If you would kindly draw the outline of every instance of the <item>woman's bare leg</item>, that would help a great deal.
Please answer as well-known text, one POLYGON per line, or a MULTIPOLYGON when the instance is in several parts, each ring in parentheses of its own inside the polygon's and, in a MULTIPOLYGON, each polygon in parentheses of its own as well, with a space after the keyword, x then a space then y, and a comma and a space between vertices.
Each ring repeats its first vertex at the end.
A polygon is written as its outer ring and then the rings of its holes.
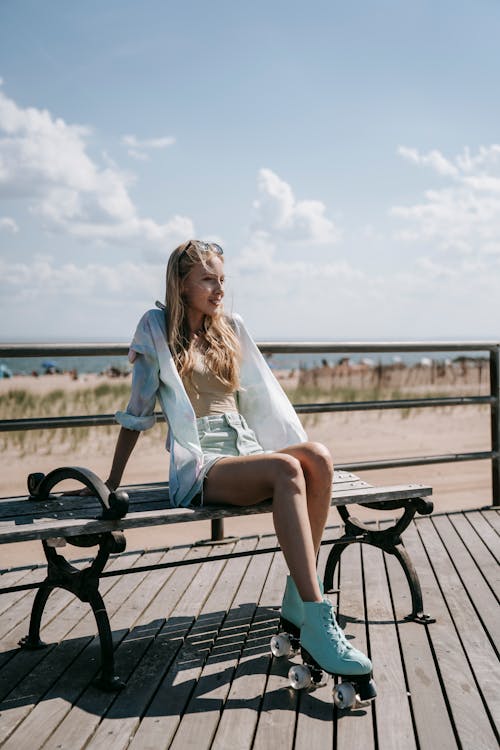
POLYGON ((320 443, 310 442, 287 448, 280 452, 293 456, 299 460, 305 477, 308 512, 315 554, 318 554, 331 503, 331 494, 333 475, 333 461, 327 448, 320 443))
POLYGON ((290 571, 303 601, 321 601, 322 597, 318 584, 316 570, 316 555, 313 542, 311 524, 309 519, 305 477, 299 460, 292 455, 283 453, 268 454, 240 457, 228 457, 219 461, 212 467, 205 480, 204 489, 204 499, 206 503, 217 502, 243 506, 255 504, 267 498, 273 497, 273 517, 276 534, 290 571))

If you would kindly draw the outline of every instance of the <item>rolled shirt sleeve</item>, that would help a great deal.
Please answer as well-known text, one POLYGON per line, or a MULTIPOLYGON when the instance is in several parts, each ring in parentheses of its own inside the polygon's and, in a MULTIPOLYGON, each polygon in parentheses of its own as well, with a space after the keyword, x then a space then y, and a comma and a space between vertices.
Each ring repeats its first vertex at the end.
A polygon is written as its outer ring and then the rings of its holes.
POLYGON ((148 341, 148 332, 144 325, 139 325, 129 351, 129 359, 133 364, 133 373, 130 399, 125 411, 118 411, 115 415, 116 421, 122 426, 130 430, 141 431, 149 429, 154 425, 156 420, 154 412, 159 385, 159 365, 155 349, 148 341))

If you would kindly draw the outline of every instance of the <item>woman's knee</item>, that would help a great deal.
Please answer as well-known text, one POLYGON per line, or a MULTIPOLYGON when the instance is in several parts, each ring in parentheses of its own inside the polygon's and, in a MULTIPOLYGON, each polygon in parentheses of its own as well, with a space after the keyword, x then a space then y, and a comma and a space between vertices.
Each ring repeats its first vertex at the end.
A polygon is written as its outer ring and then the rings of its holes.
POLYGON ((304 474, 300 460, 290 455, 278 453, 273 455, 271 468, 274 486, 286 484, 300 490, 304 489, 305 483, 304 474))
POLYGON ((303 461, 307 470, 316 474, 332 477, 334 467, 332 457, 327 447, 321 443, 311 441, 303 445, 303 461))

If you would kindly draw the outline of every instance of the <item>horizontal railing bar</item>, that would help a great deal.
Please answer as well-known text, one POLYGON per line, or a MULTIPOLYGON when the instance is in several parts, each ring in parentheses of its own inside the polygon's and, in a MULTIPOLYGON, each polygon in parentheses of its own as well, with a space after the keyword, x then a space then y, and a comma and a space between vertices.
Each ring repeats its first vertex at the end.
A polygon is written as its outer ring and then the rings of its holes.
MULTIPOLYGON (((404 341, 386 342, 380 341, 350 342, 330 342, 326 341, 308 342, 297 341, 289 342, 278 341, 274 342, 266 341, 256 342, 263 353, 379 353, 401 352, 492 351, 500 347, 500 342, 491 340, 483 341, 404 341)), ((37 343, 17 344, 0 344, 0 357, 94 356, 127 356, 129 344, 109 342, 107 343, 37 343)))
MULTIPOLYGON (((0 420, 0 432, 26 431, 38 429, 52 429, 63 428, 86 427, 110 425, 118 426, 114 414, 104 414, 102 415, 87 415, 56 417, 47 417, 5 420, 0 420)), ((157 416, 157 421, 165 421, 164 415, 160 412, 157 416)))
POLYGON ((99 343, 77 344, 73 343, 61 344, 56 343, 52 344, 0 344, 0 357, 45 357, 68 356, 127 356, 129 349, 129 344, 107 343, 97 344, 99 343))
POLYGON ((499 346, 499 342, 493 341, 479 341, 457 342, 450 341, 402 342, 282 342, 272 342, 260 341, 256 343, 263 353, 377 353, 404 352, 484 351, 493 351, 499 346))
MULTIPOLYGON (((452 406, 464 406, 496 403, 496 399, 491 396, 471 396, 467 397, 451 397, 419 399, 409 399, 350 402, 324 402, 315 404, 294 404, 295 411, 300 414, 324 413, 352 411, 417 408, 452 406)), ((29 430, 101 426, 106 425, 116 425, 114 414, 105 414, 103 415, 84 415, 60 417, 47 417, 5 420, 0 420, 0 432, 25 431, 29 430)), ((164 422, 165 418, 162 412, 156 412, 155 415, 158 422, 164 422)))
POLYGON ((476 452, 449 454, 405 458, 348 463, 335 465, 335 469, 358 472, 359 471, 383 469, 423 465, 460 462, 492 459, 496 454, 492 451, 483 451, 481 452, 476 452))
POLYGON ((491 404, 497 400, 491 396, 466 396, 464 397, 449 397, 414 399, 380 400, 348 402, 322 402, 310 404, 294 404, 295 410, 299 413, 335 412, 373 410, 394 409, 417 408, 447 406, 491 404))

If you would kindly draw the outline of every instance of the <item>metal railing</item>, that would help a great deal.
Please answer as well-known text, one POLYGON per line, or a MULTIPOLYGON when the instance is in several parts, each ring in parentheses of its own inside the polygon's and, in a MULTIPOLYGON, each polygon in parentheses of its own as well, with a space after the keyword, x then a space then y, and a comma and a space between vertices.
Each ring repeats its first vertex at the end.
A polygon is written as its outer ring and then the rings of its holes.
MULTIPOLYGON (((337 465, 339 469, 357 471, 475 460, 490 460, 492 475, 492 506, 500 506, 500 342, 492 341, 441 341, 419 342, 357 342, 341 343, 319 342, 259 342, 258 345, 263 354, 349 354, 459 352, 489 353, 489 395, 366 401, 356 402, 331 402, 304 404, 293 404, 298 414, 369 410, 423 408, 450 406, 464 406, 486 404, 490 406, 490 421, 491 449, 478 452, 469 452, 366 461, 337 465)), ((0 345, 0 358, 25 357, 103 356, 126 356, 129 346, 113 343, 97 344, 20 344, 0 345)), ((115 424, 114 414, 89 415, 0 420, 0 432, 10 431, 107 425, 115 424)), ((157 413, 158 421, 164 421, 163 414, 157 413)))

